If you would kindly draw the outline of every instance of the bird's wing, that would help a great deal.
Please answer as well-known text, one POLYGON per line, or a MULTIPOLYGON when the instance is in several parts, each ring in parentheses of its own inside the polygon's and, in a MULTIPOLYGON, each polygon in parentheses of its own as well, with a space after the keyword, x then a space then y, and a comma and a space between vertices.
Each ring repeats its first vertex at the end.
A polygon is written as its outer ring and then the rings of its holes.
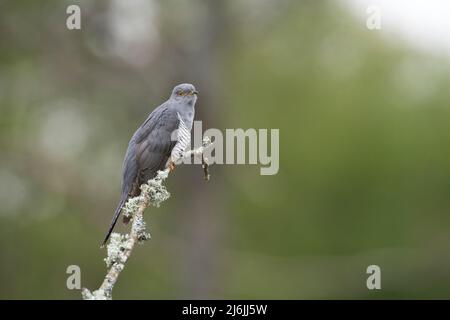
POLYGON ((179 120, 176 113, 166 107, 161 109, 158 113, 143 125, 142 129, 146 134, 141 136, 139 140, 137 140, 135 156, 136 157, 137 173, 138 181, 139 185, 154 177, 158 170, 164 169, 172 150, 176 143, 176 141, 172 141, 172 133, 178 128, 179 120))
POLYGON ((159 106, 154 110, 150 114, 144 122, 136 131, 133 135, 129 143, 123 163, 123 167, 122 192, 122 198, 126 199, 129 194, 132 193, 134 186, 135 188, 136 179, 139 173, 137 158, 137 148, 155 127, 157 124, 160 117, 167 108, 167 102, 159 106))

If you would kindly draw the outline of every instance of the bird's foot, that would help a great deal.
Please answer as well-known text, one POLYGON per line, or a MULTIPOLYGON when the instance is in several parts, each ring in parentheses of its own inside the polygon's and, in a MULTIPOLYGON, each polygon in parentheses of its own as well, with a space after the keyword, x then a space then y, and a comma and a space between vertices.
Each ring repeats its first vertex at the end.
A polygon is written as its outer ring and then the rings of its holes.
POLYGON ((172 160, 170 161, 169 162, 168 167, 170 172, 174 171, 175 169, 175 164, 172 160))

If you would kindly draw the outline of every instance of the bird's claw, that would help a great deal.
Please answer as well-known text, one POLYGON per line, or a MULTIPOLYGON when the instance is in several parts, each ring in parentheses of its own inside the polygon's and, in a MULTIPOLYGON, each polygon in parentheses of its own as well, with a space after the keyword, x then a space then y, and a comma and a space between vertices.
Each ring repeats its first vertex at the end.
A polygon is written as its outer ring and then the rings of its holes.
POLYGON ((171 172, 175 170, 175 163, 172 161, 170 161, 168 165, 169 171, 171 172))

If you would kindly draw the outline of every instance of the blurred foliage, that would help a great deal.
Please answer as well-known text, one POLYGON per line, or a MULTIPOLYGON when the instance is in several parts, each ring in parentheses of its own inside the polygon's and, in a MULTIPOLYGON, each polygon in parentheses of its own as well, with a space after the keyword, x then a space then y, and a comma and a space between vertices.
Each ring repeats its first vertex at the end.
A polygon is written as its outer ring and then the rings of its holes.
MULTIPOLYGON (((445 58, 422 54, 367 29, 333 1, 229 2, 223 13, 225 25, 218 52, 203 53, 214 57, 211 87, 205 79, 201 82, 198 119, 207 116, 211 123, 203 123, 204 129, 211 125, 221 128, 280 128, 280 172, 274 176, 259 176, 259 166, 227 166, 211 168, 212 184, 221 187, 215 196, 217 212, 207 212, 211 219, 194 232, 218 232, 220 240, 210 248, 214 281, 200 296, 207 298, 346 298, 449 298, 450 241, 450 153, 445 146, 450 142, 449 63, 445 58), (366 289, 366 267, 372 263, 382 267, 382 291, 371 292, 366 289), (202 93, 220 100, 220 111, 202 103, 202 93)), ((188 4, 172 0, 161 2, 133 1, 136 10, 126 11, 115 1, 76 1, 82 8, 82 31, 70 31, 65 28, 65 8, 73 1, 0 1, 0 249, 3 257, 0 266, 0 299, 80 299, 80 292, 66 290, 66 266, 76 264, 82 268, 82 285, 95 289, 105 276, 104 253, 99 246, 119 196, 121 162, 131 133, 154 107, 165 99, 174 83, 201 81, 196 70, 190 70, 185 61, 195 61, 208 15, 203 0, 188 4), (143 16, 135 30, 119 19, 116 13, 143 16)), ((183 206, 197 188, 184 189, 188 170, 201 180, 201 169, 188 167, 179 168, 168 184, 173 196, 162 208, 148 212, 152 240, 134 252, 115 289, 114 298, 192 298, 183 282, 190 277, 202 283, 202 274, 185 267, 185 257, 197 254, 186 229, 192 213, 183 206)))

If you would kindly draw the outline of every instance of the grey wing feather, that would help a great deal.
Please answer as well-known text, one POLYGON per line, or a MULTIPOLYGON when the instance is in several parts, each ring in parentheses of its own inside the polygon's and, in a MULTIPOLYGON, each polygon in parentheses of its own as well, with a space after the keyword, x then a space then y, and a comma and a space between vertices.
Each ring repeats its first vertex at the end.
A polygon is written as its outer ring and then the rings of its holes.
POLYGON ((136 180, 138 173, 137 153, 139 145, 149 134, 155 127, 157 123, 159 118, 163 112, 167 107, 166 102, 155 109, 148 117, 144 122, 136 131, 133 135, 129 143, 123 164, 122 194, 128 194, 132 191, 133 185, 136 180))
POLYGON ((172 141, 172 132, 178 128, 178 119, 176 113, 175 113, 167 108, 163 108, 156 122, 153 126, 153 129, 149 131, 146 137, 137 143, 136 154, 136 160, 138 171, 138 179, 139 185, 155 177, 158 170, 162 170, 165 166, 173 148, 177 141, 172 141))

